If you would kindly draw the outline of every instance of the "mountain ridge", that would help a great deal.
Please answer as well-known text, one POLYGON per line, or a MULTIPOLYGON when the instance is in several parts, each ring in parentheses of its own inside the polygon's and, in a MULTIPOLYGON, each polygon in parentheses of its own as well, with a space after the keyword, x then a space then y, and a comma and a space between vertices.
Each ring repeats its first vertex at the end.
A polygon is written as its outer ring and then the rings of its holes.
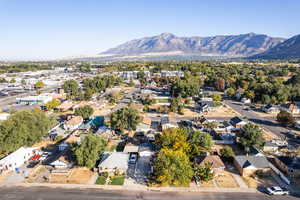
POLYGON ((111 55, 138 55, 150 53, 169 52, 182 52, 182 54, 193 54, 201 56, 217 56, 240 57, 247 57, 261 53, 277 45, 285 40, 284 38, 276 37, 272 37, 262 34, 251 33, 236 35, 221 35, 202 37, 198 36, 184 37, 179 37, 171 33, 163 33, 158 35, 131 40, 101 53, 100 55, 110 54, 111 55))
POLYGON ((286 40, 267 50, 266 51, 259 54, 254 55, 248 58, 253 59, 299 59, 300 57, 300 34, 298 35, 296 35, 286 40))

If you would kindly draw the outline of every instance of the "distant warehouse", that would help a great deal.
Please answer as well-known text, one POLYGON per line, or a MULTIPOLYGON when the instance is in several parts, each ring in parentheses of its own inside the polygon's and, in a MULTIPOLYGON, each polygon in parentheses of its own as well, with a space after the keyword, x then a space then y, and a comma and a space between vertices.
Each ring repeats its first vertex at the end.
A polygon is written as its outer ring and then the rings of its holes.
POLYGON ((50 96, 44 96, 41 95, 37 96, 29 96, 20 98, 16 98, 16 103, 19 104, 24 104, 28 105, 35 104, 44 104, 52 100, 53 98, 50 96))

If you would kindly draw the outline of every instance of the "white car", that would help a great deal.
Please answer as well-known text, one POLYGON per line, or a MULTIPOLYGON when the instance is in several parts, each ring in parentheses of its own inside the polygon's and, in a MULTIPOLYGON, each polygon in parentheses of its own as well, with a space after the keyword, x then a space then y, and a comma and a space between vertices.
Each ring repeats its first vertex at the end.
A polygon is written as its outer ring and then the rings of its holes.
POLYGON ((268 187, 267 189, 267 193, 271 195, 288 195, 289 193, 289 191, 285 189, 280 188, 282 187, 276 186, 272 186, 274 187, 268 187))
POLYGON ((129 161, 130 164, 135 164, 137 160, 137 154, 131 154, 129 161))

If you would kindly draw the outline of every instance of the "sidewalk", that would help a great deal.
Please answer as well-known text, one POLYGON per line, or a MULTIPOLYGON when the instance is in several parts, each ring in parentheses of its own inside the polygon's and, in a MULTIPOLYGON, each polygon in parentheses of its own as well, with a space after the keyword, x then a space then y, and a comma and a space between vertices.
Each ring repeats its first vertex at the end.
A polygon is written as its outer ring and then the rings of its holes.
POLYGON ((54 188, 75 189, 93 189, 114 190, 118 190, 139 191, 149 191, 168 192, 217 192, 236 193, 234 192, 243 193, 255 193, 259 192, 255 189, 249 188, 222 188, 192 187, 151 187, 143 186, 139 187, 125 186, 100 185, 75 184, 58 184, 38 183, 18 183, 20 184, 10 185, 3 185, 5 184, 0 185, 0 187, 10 187, 14 186, 27 187, 49 187, 54 188))

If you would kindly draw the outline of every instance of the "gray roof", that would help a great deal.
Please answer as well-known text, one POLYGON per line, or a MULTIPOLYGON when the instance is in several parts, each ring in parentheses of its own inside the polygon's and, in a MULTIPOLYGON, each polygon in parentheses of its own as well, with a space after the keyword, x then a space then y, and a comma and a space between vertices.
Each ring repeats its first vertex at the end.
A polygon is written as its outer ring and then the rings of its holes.
POLYGON ((110 153, 105 153, 103 154, 103 158, 99 164, 98 167, 104 169, 118 169, 127 170, 128 166, 129 155, 128 153, 118 152, 112 152, 110 153))
POLYGON ((257 169, 270 168, 270 166, 268 160, 263 156, 235 156, 235 159, 238 164, 243 168, 245 168, 251 165, 257 168, 257 169))

